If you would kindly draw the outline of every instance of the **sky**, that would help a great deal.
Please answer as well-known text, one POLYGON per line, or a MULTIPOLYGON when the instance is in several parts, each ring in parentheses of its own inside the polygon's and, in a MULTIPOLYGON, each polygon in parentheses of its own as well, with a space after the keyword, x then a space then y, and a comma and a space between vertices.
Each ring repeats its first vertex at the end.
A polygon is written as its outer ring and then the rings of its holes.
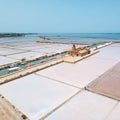
POLYGON ((120 0, 0 0, 0 32, 4 32, 29 33, 120 33, 120 0))

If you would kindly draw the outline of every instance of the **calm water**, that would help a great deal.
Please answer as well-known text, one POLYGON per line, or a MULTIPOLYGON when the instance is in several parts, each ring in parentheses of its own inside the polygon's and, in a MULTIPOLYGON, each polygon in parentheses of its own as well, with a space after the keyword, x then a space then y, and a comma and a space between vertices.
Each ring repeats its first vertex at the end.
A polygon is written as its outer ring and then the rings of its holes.
POLYGON ((46 36, 44 37, 51 39, 48 41, 54 41, 65 42, 80 43, 86 43, 91 44, 89 43, 105 42, 111 42, 109 41, 116 42, 120 42, 120 33, 103 33, 95 34, 91 33, 93 34, 89 33, 53 33, 55 34, 51 33, 38 33, 40 34, 29 35, 29 36, 27 35, 26 37, 12 38, 2 38, 0 39, 0 43, 8 43, 19 42, 38 41, 43 41, 45 40, 40 37, 41 36, 46 36))

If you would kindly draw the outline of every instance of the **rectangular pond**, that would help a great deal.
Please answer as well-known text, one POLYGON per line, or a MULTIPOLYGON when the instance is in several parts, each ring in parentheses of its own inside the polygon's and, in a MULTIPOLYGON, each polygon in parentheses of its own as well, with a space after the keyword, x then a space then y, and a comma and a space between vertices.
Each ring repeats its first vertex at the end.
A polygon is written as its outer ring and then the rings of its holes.
POLYGON ((50 112, 52 111, 60 105, 62 104, 68 99, 79 91, 79 89, 75 88, 59 82, 57 82, 47 78, 39 76, 39 75, 32 74, 27 76, 26 76, 8 83, 4 84, 0 86, 0 94, 2 94, 7 99, 15 106, 32 120, 37 120, 44 116, 45 116, 50 112))

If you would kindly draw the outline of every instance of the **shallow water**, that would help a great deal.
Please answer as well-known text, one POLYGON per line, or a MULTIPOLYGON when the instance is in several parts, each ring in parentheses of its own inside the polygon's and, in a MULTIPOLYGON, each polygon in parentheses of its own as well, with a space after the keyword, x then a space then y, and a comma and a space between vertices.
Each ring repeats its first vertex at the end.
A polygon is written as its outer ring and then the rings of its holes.
POLYGON ((120 34, 118 33, 98 33, 100 34, 96 33, 38 33, 40 34, 36 34, 33 36, 28 36, 28 35, 24 37, 10 38, 0 38, 0 43, 7 43, 20 42, 24 42, 39 41, 43 41, 45 40, 39 37, 41 36, 45 36, 46 39, 49 38, 48 42, 49 41, 54 41, 65 42, 80 43, 85 43, 89 44, 100 42, 120 42, 120 34))
MULTIPOLYGON (((67 52, 66 52, 52 56, 47 57, 36 60, 35 60, 28 62, 27 62, 24 64, 15 65, 14 67, 19 67, 21 69, 26 69, 26 66, 27 64, 31 66, 34 66, 42 64, 44 62, 50 61, 57 58, 62 58, 60 57, 66 56, 67 52)), ((9 69, 8 71, 9 68, 5 68, 1 70, 0 71, 0 76, 3 76, 8 74, 9 73, 9 69)), ((14 72, 16 72, 15 70, 14 72)))

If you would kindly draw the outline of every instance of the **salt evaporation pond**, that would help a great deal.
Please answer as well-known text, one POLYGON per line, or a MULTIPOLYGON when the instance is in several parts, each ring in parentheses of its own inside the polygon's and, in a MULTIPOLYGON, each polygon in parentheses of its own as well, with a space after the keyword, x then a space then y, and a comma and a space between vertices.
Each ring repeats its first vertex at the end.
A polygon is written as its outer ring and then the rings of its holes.
POLYGON ((79 89, 65 84, 48 79, 35 74, 31 74, 31 75, 26 76, 15 80, 15 81, 10 82, 0 86, 0 93, 6 98, 15 106, 32 120, 37 120, 44 116, 48 113, 55 109, 57 107, 68 99, 72 96, 79 91, 79 89))

